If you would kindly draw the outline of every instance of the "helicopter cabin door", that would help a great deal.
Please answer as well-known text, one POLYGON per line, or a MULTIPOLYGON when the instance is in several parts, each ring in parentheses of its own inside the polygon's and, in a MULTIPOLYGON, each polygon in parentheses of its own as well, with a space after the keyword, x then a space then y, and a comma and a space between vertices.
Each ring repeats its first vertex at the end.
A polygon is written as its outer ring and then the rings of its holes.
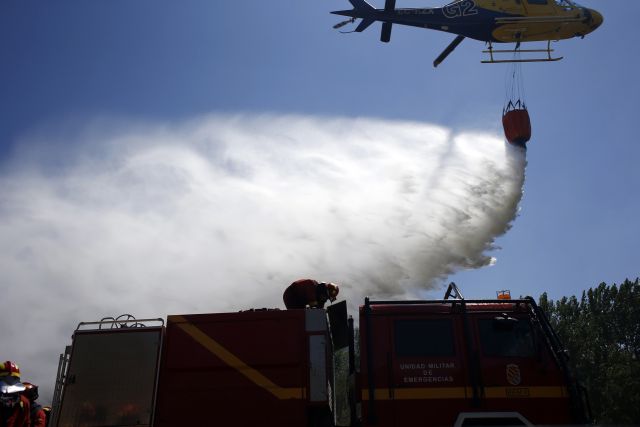
POLYGON ((524 4, 525 9, 528 16, 551 16, 556 14, 555 0, 522 0, 524 4))

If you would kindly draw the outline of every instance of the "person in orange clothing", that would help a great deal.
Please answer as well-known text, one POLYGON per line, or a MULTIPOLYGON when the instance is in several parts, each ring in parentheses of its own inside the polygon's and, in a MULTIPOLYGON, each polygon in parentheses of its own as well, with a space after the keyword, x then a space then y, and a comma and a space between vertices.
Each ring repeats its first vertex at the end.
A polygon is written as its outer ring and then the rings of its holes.
POLYGON ((31 423, 31 427, 46 427, 46 416, 45 412, 40 404, 36 402, 39 396, 38 390, 38 386, 34 384, 27 382, 23 382, 25 389, 22 394, 29 400, 31 408, 30 413, 31 423))
POLYGON ((47 405, 43 407, 43 410, 45 414, 45 426, 48 426, 51 416, 51 410, 52 410, 51 406, 47 405))
POLYGON ((292 283, 285 291, 283 295, 284 302, 287 309, 302 309, 307 307, 314 308, 323 308, 328 299, 332 302, 336 300, 339 290, 338 285, 332 283, 318 282, 312 279, 301 279, 292 283))
POLYGON ((20 371, 18 365, 10 361, 0 362, 0 427, 30 427, 30 402, 22 393, 26 388, 20 381, 20 371))

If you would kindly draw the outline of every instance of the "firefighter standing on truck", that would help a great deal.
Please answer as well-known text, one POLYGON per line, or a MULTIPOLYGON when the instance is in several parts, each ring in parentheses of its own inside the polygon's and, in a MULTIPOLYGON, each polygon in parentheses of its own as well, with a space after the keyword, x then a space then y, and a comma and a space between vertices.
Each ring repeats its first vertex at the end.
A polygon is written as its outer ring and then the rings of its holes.
POLYGON ((332 283, 318 282, 312 279, 301 279, 292 283, 285 291, 283 295, 284 302, 287 309, 302 309, 307 307, 314 308, 323 308, 327 300, 335 301, 339 291, 338 285, 332 283))
POLYGON ((26 388, 20 381, 20 371, 18 365, 10 361, 0 362, 0 427, 30 427, 30 402, 22 393, 26 388))

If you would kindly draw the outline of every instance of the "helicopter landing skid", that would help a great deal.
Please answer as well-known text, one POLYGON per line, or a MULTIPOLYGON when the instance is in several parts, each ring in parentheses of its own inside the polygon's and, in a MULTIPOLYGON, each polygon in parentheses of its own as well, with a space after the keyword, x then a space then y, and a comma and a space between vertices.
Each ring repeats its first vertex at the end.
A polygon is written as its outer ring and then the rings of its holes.
POLYGON ((550 48, 551 41, 549 39, 546 49, 519 49, 519 42, 515 49, 498 50, 494 49, 491 42, 488 42, 489 46, 487 50, 481 51, 484 53, 489 54, 489 60, 482 60, 481 63, 513 63, 536 62, 554 62, 563 59, 563 57, 552 57, 552 53, 555 50, 550 48), (546 53, 547 57, 535 58, 527 58, 523 59, 519 58, 515 59, 496 59, 493 54, 506 54, 509 53, 546 53))

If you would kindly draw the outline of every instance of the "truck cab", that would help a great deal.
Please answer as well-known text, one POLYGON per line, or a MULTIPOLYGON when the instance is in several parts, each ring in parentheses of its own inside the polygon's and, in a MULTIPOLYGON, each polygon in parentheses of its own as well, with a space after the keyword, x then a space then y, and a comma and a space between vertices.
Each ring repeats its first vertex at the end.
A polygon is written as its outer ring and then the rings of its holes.
POLYGON ((585 422, 582 397, 566 363, 566 355, 543 314, 532 299, 465 300, 461 298, 430 301, 375 301, 367 299, 360 309, 362 421, 364 426, 433 426, 575 424, 585 422))

